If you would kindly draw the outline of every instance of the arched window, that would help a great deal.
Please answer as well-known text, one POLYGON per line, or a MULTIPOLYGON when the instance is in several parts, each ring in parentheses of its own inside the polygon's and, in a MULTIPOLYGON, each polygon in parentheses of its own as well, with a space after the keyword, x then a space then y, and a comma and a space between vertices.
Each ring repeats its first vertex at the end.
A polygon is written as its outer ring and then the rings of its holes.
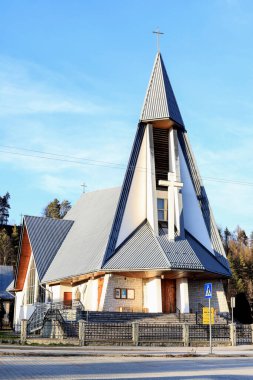
POLYGON ((36 270, 34 258, 32 258, 30 267, 29 272, 27 284, 26 300, 26 304, 34 304, 36 285, 36 270))

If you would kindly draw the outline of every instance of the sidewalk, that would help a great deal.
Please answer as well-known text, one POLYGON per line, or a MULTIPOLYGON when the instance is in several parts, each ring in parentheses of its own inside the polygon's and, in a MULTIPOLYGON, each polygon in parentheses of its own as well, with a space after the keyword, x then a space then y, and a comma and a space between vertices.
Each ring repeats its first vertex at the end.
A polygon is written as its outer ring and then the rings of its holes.
MULTIPOLYGON (((97 346, 75 347, 56 347, 26 346, 0 345, 0 356, 45 356, 49 357, 80 356, 99 356, 118 357, 120 356, 129 357, 186 357, 197 356, 201 357, 209 355, 209 347, 148 347, 116 346, 97 346)), ((242 346, 230 347, 232 346, 224 347, 213 347, 213 356, 222 357, 253 357, 253 345, 240 345, 242 346)))

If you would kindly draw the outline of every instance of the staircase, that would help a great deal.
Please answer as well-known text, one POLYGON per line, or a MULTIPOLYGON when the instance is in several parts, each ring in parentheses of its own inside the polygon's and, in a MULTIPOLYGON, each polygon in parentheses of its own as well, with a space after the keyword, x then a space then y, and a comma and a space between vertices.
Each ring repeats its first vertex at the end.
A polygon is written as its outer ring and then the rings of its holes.
POLYGON ((39 304, 35 306, 35 309, 28 321, 27 326, 27 328, 28 334, 33 333, 41 329, 43 326, 45 316, 50 306, 49 304, 39 304))
MULTIPOLYGON (((77 325, 79 320, 84 320, 91 323, 107 324, 105 323, 115 324, 119 323, 128 324, 134 322, 157 325, 162 324, 182 324, 184 323, 193 325, 197 323, 202 325, 202 312, 198 313, 197 318, 195 313, 172 313, 168 314, 160 313, 123 312, 108 312, 88 311, 84 311, 82 305, 73 305, 73 307, 67 307, 62 303, 58 303, 56 304, 47 304, 37 305, 35 310, 28 322, 28 333, 35 333, 43 328, 46 321, 48 322, 57 321, 60 325, 64 333, 64 335, 69 336, 73 335, 74 331, 78 329, 77 325)), ((215 315, 215 324, 227 324, 227 320, 219 315, 215 315)))
POLYGON ((83 311, 80 315, 80 319, 84 320, 91 323, 128 323, 137 322, 145 324, 172 324, 187 323, 196 324, 196 318, 195 314, 181 314, 179 315, 175 313, 168 314, 160 313, 146 313, 124 312, 101 312, 83 311))
MULTIPOLYGON (((80 314, 83 310, 83 306, 80 302, 76 301, 75 303, 73 302, 71 307, 66 305, 62 302, 53 303, 47 304, 37 304, 34 311, 28 321, 27 326, 27 330, 28 334, 36 333, 43 328, 45 321, 53 320, 57 320, 61 325, 67 324, 71 321, 76 321, 81 319, 80 314)), ((68 331, 68 326, 66 328, 68 331)))

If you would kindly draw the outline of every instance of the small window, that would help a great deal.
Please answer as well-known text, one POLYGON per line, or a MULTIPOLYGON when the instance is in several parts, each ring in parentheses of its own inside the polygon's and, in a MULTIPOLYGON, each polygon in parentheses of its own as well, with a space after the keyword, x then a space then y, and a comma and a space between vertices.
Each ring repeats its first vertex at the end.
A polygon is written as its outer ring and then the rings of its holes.
POLYGON ((167 199, 158 198, 157 201, 158 219, 158 221, 167 221, 168 219, 168 203, 167 199))

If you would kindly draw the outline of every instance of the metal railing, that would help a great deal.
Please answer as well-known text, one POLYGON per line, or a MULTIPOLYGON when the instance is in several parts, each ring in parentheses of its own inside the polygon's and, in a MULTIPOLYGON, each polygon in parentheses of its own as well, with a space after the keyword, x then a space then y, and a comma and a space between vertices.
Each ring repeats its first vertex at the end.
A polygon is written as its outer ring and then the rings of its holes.
POLYGON ((139 342, 159 342, 163 343, 167 342, 176 343, 180 342, 183 343, 183 325, 181 324, 177 325, 161 324, 162 325, 154 324, 140 324, 139 327, 139 342))
POLYGON ((36 333, 43 328, 46 319, 54 319, 60 323, 64 325, 65 321, 62 315, 64 311, 73 310, 82 312, 85 309, 80 301, 73 300, 71 303, 59 302, 46 303, 40 304, 36 304, 35 309, 28 321, 27 328, 28 334, 36 333))
POLYGON ((236 325, 236 342, 238 345, 243 344, 252 344, 252 338, 253 340, 252 331, 252 325, 236 325))
MULTIPOLYGON (((208 342, 210 338, 210 332, 209 325, 189 325, 189 340, 192 341, 199 341, 208 342)), ((227 325, 212 325, 212 340, 215 341, 225 341, 229 342, 230 340, 230 327, 227 325)))

